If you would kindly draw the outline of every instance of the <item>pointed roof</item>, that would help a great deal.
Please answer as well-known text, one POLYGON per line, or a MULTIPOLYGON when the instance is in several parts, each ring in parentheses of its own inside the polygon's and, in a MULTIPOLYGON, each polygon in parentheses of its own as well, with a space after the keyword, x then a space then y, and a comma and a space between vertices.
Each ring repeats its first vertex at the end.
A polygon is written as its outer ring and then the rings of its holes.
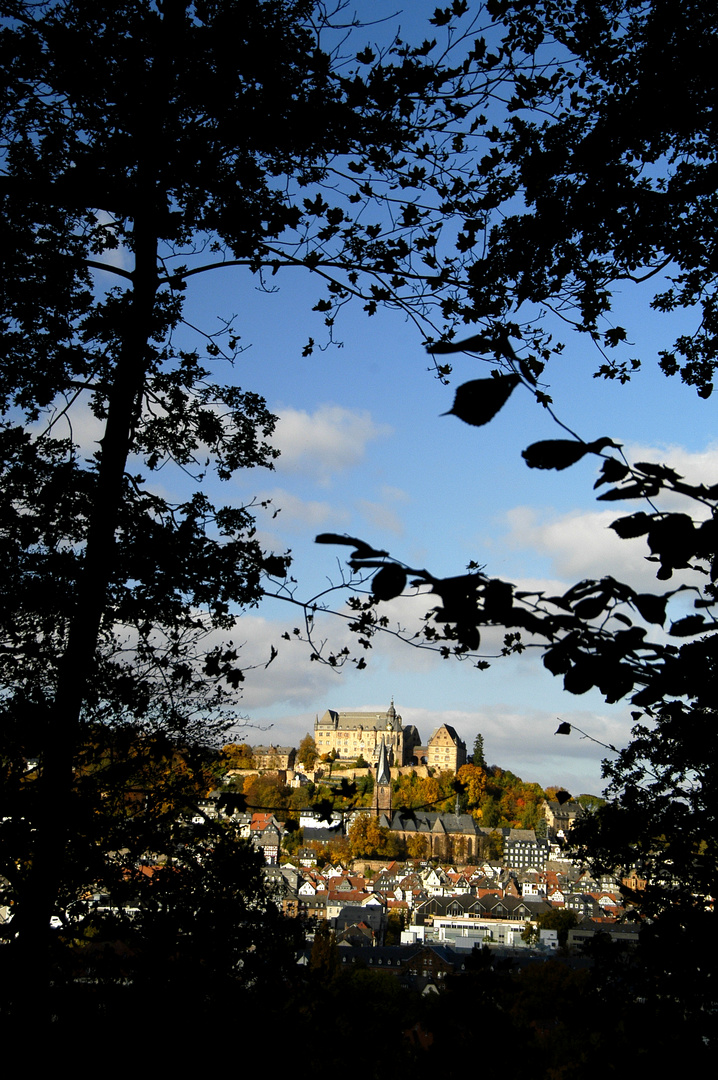
POLYGON ((386 747, 383 736, 380 743, 377 765, 377 769, 376 784, 386 785, 391 783, 391 778, 386 750, 386 747))

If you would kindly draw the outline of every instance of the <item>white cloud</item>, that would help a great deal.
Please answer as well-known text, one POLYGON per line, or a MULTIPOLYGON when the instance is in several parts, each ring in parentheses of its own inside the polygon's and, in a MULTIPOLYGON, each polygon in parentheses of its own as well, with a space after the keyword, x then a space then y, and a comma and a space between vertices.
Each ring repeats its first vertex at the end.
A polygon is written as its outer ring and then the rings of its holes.
POLYGON ((38 437, 49 431, 53 438, 60 439, 71 438, 82 456, 88 458, 94 455, 99 450, 99 444, 105 433, 105 422, 97 418, 90 408, 87 397, 80 397, 69 405, 63 399, 58 397, 37 422, 28 425, 27 430, 38 437))
POLYGON ((358 508, 370 524, 376 528, 380 533, 391 532, 397 535, 402 535, 404 530, 403 525, 399 517, 392 508, 381 503, 361 499, 358 503, 358 508))
POLYGON ((474 737, 480 732, 484 737, 485 754, 488 762, 510 770, 528 782, 537 782, 545 787, 556 784, 564 786, 575 795, 584 792, 598 793, 604 786, 600 776, 602 759, 612 757, 611 751, 581 735, 575 728, 579 728, 600 743, 622 747, 629 739, 631 720, 627 712, 615 715, 572 708, 562 710, 560 719, 571 723, 574 728, 570 737, 554 736, 560 720, 554 711, 539 708, 518 710, 506 704, 487 705, 475 710, 447 710, 437 711, 404 707, 396 703, 405 723, 415 723, 423 739, 428 739, 434 729, 445 722, 453 726, 466 743, 468 753, 472 753, 474 737))
MULTIPOLYGON (((271 620, 255 615, 245 615, 237 620, 234 632, 230 635, 236 645, 240 645, 240 664, 246 663, 246 679, 242 687, 241 711, 252 719, 253 711, 278 706, 314 708, 315 703, 325 701, 337 693, 341 673, 327 664, 310 660, 311 648, 305 641, 299 641, 293 631, 295 626, 303 630, 304 626, 301 612, 288 610, 286 620, 271 620), (269 658, 273 645, 278 651, 278 655, 268 668, 264 666, 269 658), (284 632, 290 635, 290 641, 283 640, 284 632)), ((337 620, 332 627, 331 646, 337 650, 349 642, 350 634, 345 625, 337 620)))
POLYGON ((382 497, 386 502, 401 503, 407 503, 411 501, 411 497, 407 491, 388 485, 382 485, 380 489, 380 493, 382 497))
MULTIPOLYGON (((120 245, 115 248, 108 248, 102 252, 93 256, 95 262, 105 264, 109 272, 115 268, 127 271, 132 271, 134 267, 134 259, 133 254, 127 247, 120 245)), ((108 231, 112 232, 115 221, 112 215, 103 210, 95 210, 94 215, 98 226, 108 227, 108 231)), ((102 276, 96 279, 106 288, 116 287, 122 280, 126 285, 126 279, 121 279, 119 275, 112 274, 106 278, 102 276)), ((101 275, 102 271, 95 269, 95 275, 101 275)))
POLYGON ((690 451, 679 445, 673 444, 662 444, 651 446, 636 444, 627 445, 624 451, 629 462, 644 461, 667 465, 673 468, 690 483, 703 483, 710 485, 718 483, 718 443, 714 442, 701 451, 690 451))
POLYGON ((554 573, 561 579, 572 583, 585 578, 598 578, 607 574, 646 588, 655 581, 655 566, 644 561, 649 552, 644 538, 622 540, 609 525, 622 514, 615 509, 588 512, 576 510, 556 517, 527 506, 513 508, 506 516, 510 529, 506 542, 515 549, 532 550, 551 559, 554 573))
MULTIPOLYGON (((623 541, 610 526, 614 520, 643 508, 651 513, 651 506, 640 500, 613 503, 605 509, 588 510, 578 509, 559 515, 549 510, 525 506, 515 507, 505 515, 510 530, 504 541, 515 550, 532 551, 551 560, 553 574, 569 583, 585 578, 597 578, 609 574, 638 588, 652 590, 663 587, 656 579, 656 564, 646 561, 650 553, 644 536, 623 541)), ((626 446, 626 456, 630 462, 646 461, 671 466, 690 483, 712 484, 718 482, 718 444, 712 444, 702 451, 693 452, 679 446, 626 446)), ((661 493, 653 502, 660 511, 685 511, 698 520, 707 516, 707 510, 699 503, 677 494, 661 493)), ((695 576, 675 574, 670 584, 696 583, 695 576)))
POLYGON ((270 516, 277 512, 276 523, 282 530, 286 527, 300 527, 315 530, 331 524, 337 526, 345 526, 349 519, 348 512, 324 501, 304 500, 283 488, 276 488, 261 493, 257 497, 259 501, 271 500, 271 504, 268 510, 270 516))
POLYGON ((291 408, 281 409, 273 442, 282 453, 276 464, 277 471, 309 474, 325 484, 333 474, 356 466, 363 460, 367 446, 371 441, 389 436, 393 429, 388 425, 375 423, 367 411, 353 411, 340 406, 326 404, 319 407, 312 413, 291 408))

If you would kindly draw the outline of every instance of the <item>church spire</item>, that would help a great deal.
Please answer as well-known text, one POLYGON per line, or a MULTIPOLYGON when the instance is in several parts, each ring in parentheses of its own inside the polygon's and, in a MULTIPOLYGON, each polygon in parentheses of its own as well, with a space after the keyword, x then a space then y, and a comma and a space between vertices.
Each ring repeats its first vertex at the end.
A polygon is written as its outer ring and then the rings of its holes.
POLYGON ((388 758, 386 750, 386 746, 383 736, 379 748, 379 753, 377 763, 377 769, 376 784, 391 784, 391 779, 388 758))
POLYGON ((373 816, 379 817, 383 814, 391 815, 391 799, 392 795, 391 784, 391 777, 386 745, 383 736, 380 741, 372 805, 373 816))

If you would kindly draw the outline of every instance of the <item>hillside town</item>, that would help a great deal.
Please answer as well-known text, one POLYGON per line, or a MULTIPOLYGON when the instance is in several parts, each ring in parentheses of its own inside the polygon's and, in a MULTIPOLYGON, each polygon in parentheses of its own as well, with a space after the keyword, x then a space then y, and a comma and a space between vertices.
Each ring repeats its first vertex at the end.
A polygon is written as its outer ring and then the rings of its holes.
MULTIPOLYGON (((401 975, 420 970, 437 988, 448 971, 462 971, 474 947, 521 951, 534 956, 576 952, 598 934, 630 947, 638 941, 639 923, 629 897, 645 885, 635 867, 598 878, 568 854, 571 827, 588 811, 592 796, 576 801, 560 790, 550 799, 533 784, 535 828, 482 823, 483 813, 465 792, 478 775, 502 770, 470 761, 465 743, 449 724, 438 725, 424 745, 414 726, 404 725, 392 702, 385 713, 328 710, 315 720, 314 735, 304 738, 301 749, 281 745, 227 746, 224 755, 242 766, 229 769, 198 807, 197 824, 205 817, 228 820, 263 855, 265 880, 283 914, 300 920, 310 942, 319 928, 332 931, 343 963, 378 964, 401 975), (454 784, 447 798, 438 798, 440 807, 400 805, 402 783, 436 785, 437 775, 454 784), (256 790, 270 799, 290 791, 285 807, 239 808, 228 792, 256 790)), ((477 736, 478 755, 483 757, 483 739, 477 736)))

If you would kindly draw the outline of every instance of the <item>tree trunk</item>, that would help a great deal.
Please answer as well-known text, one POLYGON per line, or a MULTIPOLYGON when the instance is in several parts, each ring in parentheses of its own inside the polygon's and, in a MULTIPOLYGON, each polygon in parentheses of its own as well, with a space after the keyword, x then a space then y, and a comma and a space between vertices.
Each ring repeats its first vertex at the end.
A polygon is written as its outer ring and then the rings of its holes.
POLYGON ((73 843, 73 762, 82 728, 82 710, 95 669, 102 621, 106 609, 119 512, 124 495, 125 473, 134 429, 139 419, 151 351, 150 343, 158 284, 157 265, 158 241, 150 213, 138 214, 133 225, 135 264, 128 319, 120 331, 121 339, 112 384, 85 551, 69 624, 65 653, 60 662, 55 702, 48 710, 41 766, 35 853, 25 889, 18 905, 14 941, 16 958, 15 985, 20 995, 20 1015, 43 1023, 50 1020, 53 1007, 48 995, 53 981, 50 919, 56 908, 63 877, 66 848, 73 843))

